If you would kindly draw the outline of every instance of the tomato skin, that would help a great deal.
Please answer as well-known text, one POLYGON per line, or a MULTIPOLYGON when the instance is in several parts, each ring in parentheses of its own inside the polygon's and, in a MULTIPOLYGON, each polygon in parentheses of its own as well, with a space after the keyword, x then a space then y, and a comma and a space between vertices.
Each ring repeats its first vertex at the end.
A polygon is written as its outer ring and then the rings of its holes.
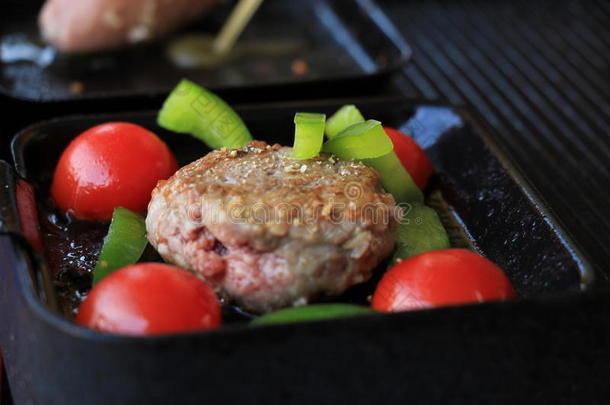
POLYGON ((176 160, 167 146, 154 134, 146 129, 134 124, 119 122, 112 122, 96 126, 82 133, 72 141, 62 154, 55 171, 51 188, 51 196, 61 212, 69 212, 79 219, 94 220, 109 220, 115 207, 120 206, 139 213, 145 213, 151 192, 159 180, 168 179, 177 169, 176 160))
POLYGON ((395 151, 403 166, 411 176, 418 187, 423 191, 430 177, 435 171, 433 165, 423 149, 410 137, 403 133, 393 128, 387 127, 383 128, 392 141, 395 151))
POLYGON ((124 267, 107 276, 94 286, 80 307, 75 321, 81 325, 104 332, 134 335, 148 335, 202 330, 218 327, 221 323, 221 308, 215 293, 206 283, 192 274, 175 266, 159 263, 141 263, 124 267))
POLYGON ((429 308, 441 306, 483 302, 490 300, 504 300, 514 297, 515 293, 509 280, 500 268, 490 261, 475 253, 462 249, 443 249, 423 253, 400 262, 389 270, 379 282, 373 295, 372 307, 378 311, 391 312, 429 308))

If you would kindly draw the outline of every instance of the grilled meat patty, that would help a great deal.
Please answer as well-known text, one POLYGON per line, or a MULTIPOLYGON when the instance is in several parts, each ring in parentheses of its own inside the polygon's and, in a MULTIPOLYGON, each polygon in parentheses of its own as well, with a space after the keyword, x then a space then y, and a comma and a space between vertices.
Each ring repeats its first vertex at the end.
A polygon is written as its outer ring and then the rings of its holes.
POLYGON ((201 275, 223 296, 254 312, 265 312, 287 306, 306 304, 310 298, 321 295, 338 295, 352 285, 366 281, 380 261, 392 252, 395 241, 395 230, 399 211, 392 196, 382 191, 377 172, 358 162, 337 160, 325 155, 306 161, 295 161, 290 158, 291 148, 255 141, 242 149, 213 151, 206 156, 182 168, 166 181, 161 181, 153 192, 146 220, 148 239, 164 259, 201 275))

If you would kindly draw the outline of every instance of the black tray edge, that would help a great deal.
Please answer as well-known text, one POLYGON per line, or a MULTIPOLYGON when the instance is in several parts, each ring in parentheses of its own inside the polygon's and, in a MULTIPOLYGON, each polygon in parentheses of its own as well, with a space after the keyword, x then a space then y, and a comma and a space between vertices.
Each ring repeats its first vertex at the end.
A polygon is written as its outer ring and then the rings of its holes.
POLYGON ((542 214, 547 224, 553 231, 564 248, 578 265, 581 277, 581 290, 585 290, 595 285, 596 275, 595 269, 591 262, 576 241, 563 225, 546 202, 542 195, 529 179, 526 174, 515 161, 507 151, 500 141, 492 136, 494 132, 493 128, 485 118, 474 109, 463 106, 454 107, 463 117, 471 118, 467 120, 475 127, 478 127, 479 135, 504 167, 510 172, 512 178, 524 192, 529 202, 534 208, 542 214))

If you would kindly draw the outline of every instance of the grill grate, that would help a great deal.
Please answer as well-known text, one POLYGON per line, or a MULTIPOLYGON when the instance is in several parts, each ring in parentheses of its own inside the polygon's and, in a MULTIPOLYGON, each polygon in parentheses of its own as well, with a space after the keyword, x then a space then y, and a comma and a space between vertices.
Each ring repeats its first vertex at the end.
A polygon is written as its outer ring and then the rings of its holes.
POLYGON ((610 2, 598 1, 466 1, 423 1, 385 1, 381 3, 413 49, 413 63, 405 69, 410 96, 444 100, 456 104, 468 104, 481 113, 495 129, 501 143, 592 260, 603 280, 610 282, 610 182, 610 2))

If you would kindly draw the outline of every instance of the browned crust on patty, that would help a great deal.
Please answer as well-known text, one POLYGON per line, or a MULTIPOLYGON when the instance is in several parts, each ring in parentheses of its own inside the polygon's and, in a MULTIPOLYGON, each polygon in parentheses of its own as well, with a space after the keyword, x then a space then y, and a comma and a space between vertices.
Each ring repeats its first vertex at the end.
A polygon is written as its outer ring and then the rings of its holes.
POLYGON ((297 303, 305 303, 311 297, 322 294, 338 295, 350 286, 368 280, 374 267, 393 250, 396 222, 399 212, 391 195, 382 190, 377 172, 359 162, 345 161, 324 154, 304 162, 290 159, 291 148, 256 141, 241 149, 214 151, 181 169, 167 181, 160 182, 153 192, 147 222, 148 238, 165 259, 202 275, 222 294, 255 311, 261 312, 297 303))

